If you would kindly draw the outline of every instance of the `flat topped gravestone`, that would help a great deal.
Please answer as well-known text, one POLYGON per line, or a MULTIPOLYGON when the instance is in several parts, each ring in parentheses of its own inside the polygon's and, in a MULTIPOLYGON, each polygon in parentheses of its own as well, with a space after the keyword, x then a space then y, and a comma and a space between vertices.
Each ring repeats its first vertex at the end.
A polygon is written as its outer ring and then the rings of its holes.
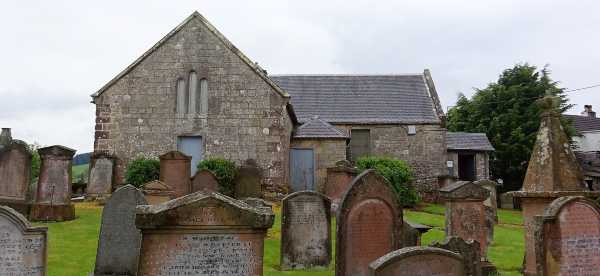
POLYGON ((203 169, 198 171, 193 177, 191 181, 192 181, 192 192, 204 191, 209 192, 219 192, 219 184, 217 179, 215 175, 211 171, 203 169))
POLYGON ((39 174, 36 197, 30 213, 30 219, 34 221, 60 221, 71 220, 75 218, 75 212, 74 207, 71 203, 71 199, 72 161, 75 150, 62 146, 57 145, 38 149, 41 160, 40 174, 39 174))
POLYGON ((463 261, 462 257, 458 254, 448 250, 437 248, 416 246, 418 247, 407 247, 387 254, 379 258, 370 264, 369 268, 370 270, 369 275, 374 276, 464 276, 464 272, 463 261))
POLYGON ((91 199, 102 199, 108 197, 112 191, 114 160, 112 157, 104 155, 97 155, 92 157, 90 164, 89 178, 88 185, 86 192, 87 193, 86 198, 91 199))
POLYGON ((325 187, 325 195, 331 199, 332 203, 332 211, 336 211, 344 195, 349 187, 349 185, 356 176, 357 174, 357 169, 353 167, 350 162, 345 160, 341 160, 336 163, 335 167, 327 168, 327 175, 325 187))
POLYGON ((147 205, 137 206, 136 225, 142 232, 142 246, 138 271, 138 275, 218 275, 222 276, 245 275, 262 275, 263 262, 264 239, 267 229, 272 226, 274 219, 274 213, 268 208, 259 208, 217 193, 198 192, 157 205, 147 205))
POLYGON ((535 248, 537 275, 600 275, 600 206, 592 200, 578 196, 570 196, 556 199, 546 208, 542 216, 536 216, 534 229, 535 235, 535 248))
POLYGON ((136 275, 138 262, 138 258, 141 244, 141 232, 135 227, 135 209, 137 205, 147 204, 147 203, 142 193, 132 185, 126 185, 116 190, 104 205, 94 273, 95 276, 122 275, 136 275))
POLYGON ((239 199, 242 198, 246 198, 250 197, 255 198, 262 198, 262 181, 263 175, 262 171, 258 166, 254 160, 249 159, 239 168, 237 176, 235 182, 235 197, 239 199))
POLYGON ((32 154, 29 152, 27 144, 18 140, 13 140, 10 134, 10 129, 3 127, 1 135, 3 142, 0 142, 0 205, 6 205, 27 216, 29 211, 29 207, 31 198, 29 189, 30 183, 30 173, 32 154))
POLYGON ((15 275, 19 276, 23 275, 40 276, 46 275, 47 265, 47 227, 32 227, 26 218, 11 208, 4 206, 0 206, 0 275, 15 275))
POLYGON ((191 174, 191 169, 190 165, 191 161, 191 157, 177 151, 172 151, 164 154, 159 157, 160 161, 160 181, 161 181, 172 187, 175 197, 180 197, 191 193, 191 182, 190 178, 191 174))
POLYGON ((331 202, 326 196, 312 191, 299 191, 291 194, 284 198, 282 206, 281 235, 281 266, 283 270, 296 269, 303 269, 313 267, 327 267, 331 260, 331 218, 330 209, 331 202))
POLYGON ((376 259, 394 250, 401 248, 403 240, 402 230, 403 224, 402 207, 394 190, 387 180, 372 170, 367 170, 353 180, 338 209, 337 222, 336 251, 336 275, 368 275, 368 265, 376 259))

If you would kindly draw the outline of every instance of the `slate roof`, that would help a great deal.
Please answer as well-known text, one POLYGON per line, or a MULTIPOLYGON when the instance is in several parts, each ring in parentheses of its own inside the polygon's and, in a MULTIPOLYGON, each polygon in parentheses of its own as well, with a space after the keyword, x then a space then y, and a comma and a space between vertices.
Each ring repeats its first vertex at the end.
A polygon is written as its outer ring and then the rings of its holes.
POLYGON ((335 124, 348 123, 368 124, 413 123, 439 123, 440 121, 433 98, 438 95, 433 96, 423 74, 412 74, 410 75, 271 75, 270 77, 280 87, 291 95, 291 101, 299 121, 303 123, 309 121, 313 115, 317 115, 324 121, 335 124))
POLYGON ((600 118, 592 117, 577 115, 564 115, 564 116, 572 121, 574 127, 578 133, 590 131, 599 131, 600 129, 600 118))
POLYGON ((322 120, 318 116, 314 116, 313 118, 296 129, 294 133, 293 138, 327 138, 344 139, 348 139, 349 137, 347 133, 322 120))
POLYGON ((446 134, 447 150, 464 150, 487 151, 493 151, 495 150, 489 141, 485 133, 478 133, 456 132, 447 132, 446 134))

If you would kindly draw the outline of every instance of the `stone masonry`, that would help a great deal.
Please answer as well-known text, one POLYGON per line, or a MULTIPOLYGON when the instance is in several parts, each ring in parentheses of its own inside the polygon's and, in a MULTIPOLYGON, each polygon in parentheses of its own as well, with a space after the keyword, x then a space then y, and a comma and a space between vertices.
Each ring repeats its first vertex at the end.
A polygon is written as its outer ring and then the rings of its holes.
POLYGON ((334 167, 337 161, 346 159, 346 140, 336 139, 296 139, 292 141, 292 148, 310 148, 314 150, 315 160, 315 173, 316 183, 315 187, 317 192, 321 193, 325 193, 325 186, 327 178, 327 168, 334 167))
POLYGON ((94 153, 104 152, 116 156, 115 184, 122 184, 127 163, 137 157, 156 157, 166 152, 177 149, 178 136, 202 136, 204 157, 220 157, 232 160, 241 165, 246 159, 254 159, 264 172, 263 189, 267 193, 284 192, 288 177, 288 157, 292 123, 287 108, 289 96, 270 81, 263 70, 249 60, 204 18, 195 12, 123 72, 92 96, 96 109, 96 119, 94 153), (195 72, 199 79, 206 79, 208 83, 208 111, 204 114, 177 114, 176 109, 176 85, 179 79, 187 79, 190 72, 195 72))

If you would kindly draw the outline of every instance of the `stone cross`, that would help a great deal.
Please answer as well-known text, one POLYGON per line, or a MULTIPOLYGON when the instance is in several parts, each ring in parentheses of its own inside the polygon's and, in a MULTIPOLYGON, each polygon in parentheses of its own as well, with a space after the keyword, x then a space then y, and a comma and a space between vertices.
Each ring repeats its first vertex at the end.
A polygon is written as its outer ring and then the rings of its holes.
POLYGON ((404 248, 389 253, 377 259, 369 265, 369 276, 400 276, 433 275, 456 276, 461 276, 465 275, 463 260, 462 256, 458 254, 448 250, 438 248, 417 246, 404 248))
POLYGON ((281 239, 281 267, 283 270, 300 269, 305 269, 315 267, 327 267, 331 260, 331 218, 330 209, 331 202, 326 196, 312 191, 301 191, 290 194, 282 200, 281 239))
POLYGON ((594 201, 580 196, 569 196, 556 199, 547 207, 542 216, 536 216, 534 229, 535 237, 535 262, 537 275, 600 275, 600 205, 594 201))
POLYGON ((0 206, 0 275, 21 275, 42 276, 46 275, 47 267, 47 227, 32 227, 27 219, 22 215, 11 208, 4 206, 0 206))
POLYGON ((272 226, 274 219, 274 213, 268 208, 259 208, 238 200, 217 193, 197 192, 157 205, 146 205, 138 206, 136 212, 136 225, 142 232, 142 247, 139 264, 138 275, 219 275, 224 276, 253 275, 262 275, 263 263, 264 240, 268 228, 272 226))
POLYGON ((340 204, 337 215, 336 256, 336 275, 367 275, 369 264, 381 256, 402 247, 403 237, 403 223, 402 206, 392 186, 388 181, 373 170, 367 170, 356 177, 350 184, 349 188, 340 204))
POLYGON ((104 205, 96 258, 94 276, 125 275, 135 275, 137 271, 138 260, 141 243, 141 231, 135 227, 135 206, 147 204, 147 203, 142 193, 132 185, 126 185, 116 190, 104 205))
POLYGON ((62 146, 57 145, 38 149, 41 160, 41 165, 36 194, 35 202, 31 208, 30 219, 34 221, 63 221, 75 219, 75 212, 74 207, 71 202, 72 161, 75 150, 62 146))

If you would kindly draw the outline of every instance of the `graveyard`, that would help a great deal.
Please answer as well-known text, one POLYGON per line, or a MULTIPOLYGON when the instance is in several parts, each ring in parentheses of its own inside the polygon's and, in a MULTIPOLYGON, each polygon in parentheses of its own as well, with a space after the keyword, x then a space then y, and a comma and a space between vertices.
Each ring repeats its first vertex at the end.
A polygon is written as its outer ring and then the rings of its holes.
MULTIPOLYGON (((85 275, 93 270, 94 265, 102 211, 102 207, 92 203, 76 203, 76 212, 79 217, 74 221, 58 223, 36 223, 35 225, 48 227, 50 236, 48 257, 49 267, 48 275, 85 275)), ((519 271, 524 253, 523 244, 522 216, 519 211, 511 210, 499 210, 499 223, 495 228, 496 233, 494 241, 490 248, 489 257, 498 267, 499 272, 503 275, 521 275, 519 271)), ((275 212, 275 222, 265 241, 265 258, 263 267, 264 275, 326 276, 334 274, 334 264, 329 265, 326 269, 300 271, 280 271, 280 239, 281 235, 280 220, 281 222, 280 207, 276 207, 275 212)), ((434 226, 432 230, 424 234, 422 242, 427 244, 444 239, 444 209, 442 205, 426 205, 419 211, 405 210, 406 218, 418 223, 434 226)), ((335 236, 335 221, 333 217, 331 234, 335 236)))
POLYGON ((550 77, 550 70, 523 63, 504 70, 498 78, 469 98, 460 92, 454 106, 444 107, 429 68, 418 73, 370 74, 271 74, 239 49, 204 16, 195 10, 136 59, 90 94, 89 151, 70 145, 77 139, 64 135, 49 145, 39 143, 24 124, 1 125, 0 142, 0 276, 272 276, 279 275, 302 276, 486 276, 507 275, 544 276, 600 276, 600 150, 588 150, 600 144, 600 119, 587 103, 581 115, 567 115, 571 93, 594 88, 600 84, 567 90, 550 77))

